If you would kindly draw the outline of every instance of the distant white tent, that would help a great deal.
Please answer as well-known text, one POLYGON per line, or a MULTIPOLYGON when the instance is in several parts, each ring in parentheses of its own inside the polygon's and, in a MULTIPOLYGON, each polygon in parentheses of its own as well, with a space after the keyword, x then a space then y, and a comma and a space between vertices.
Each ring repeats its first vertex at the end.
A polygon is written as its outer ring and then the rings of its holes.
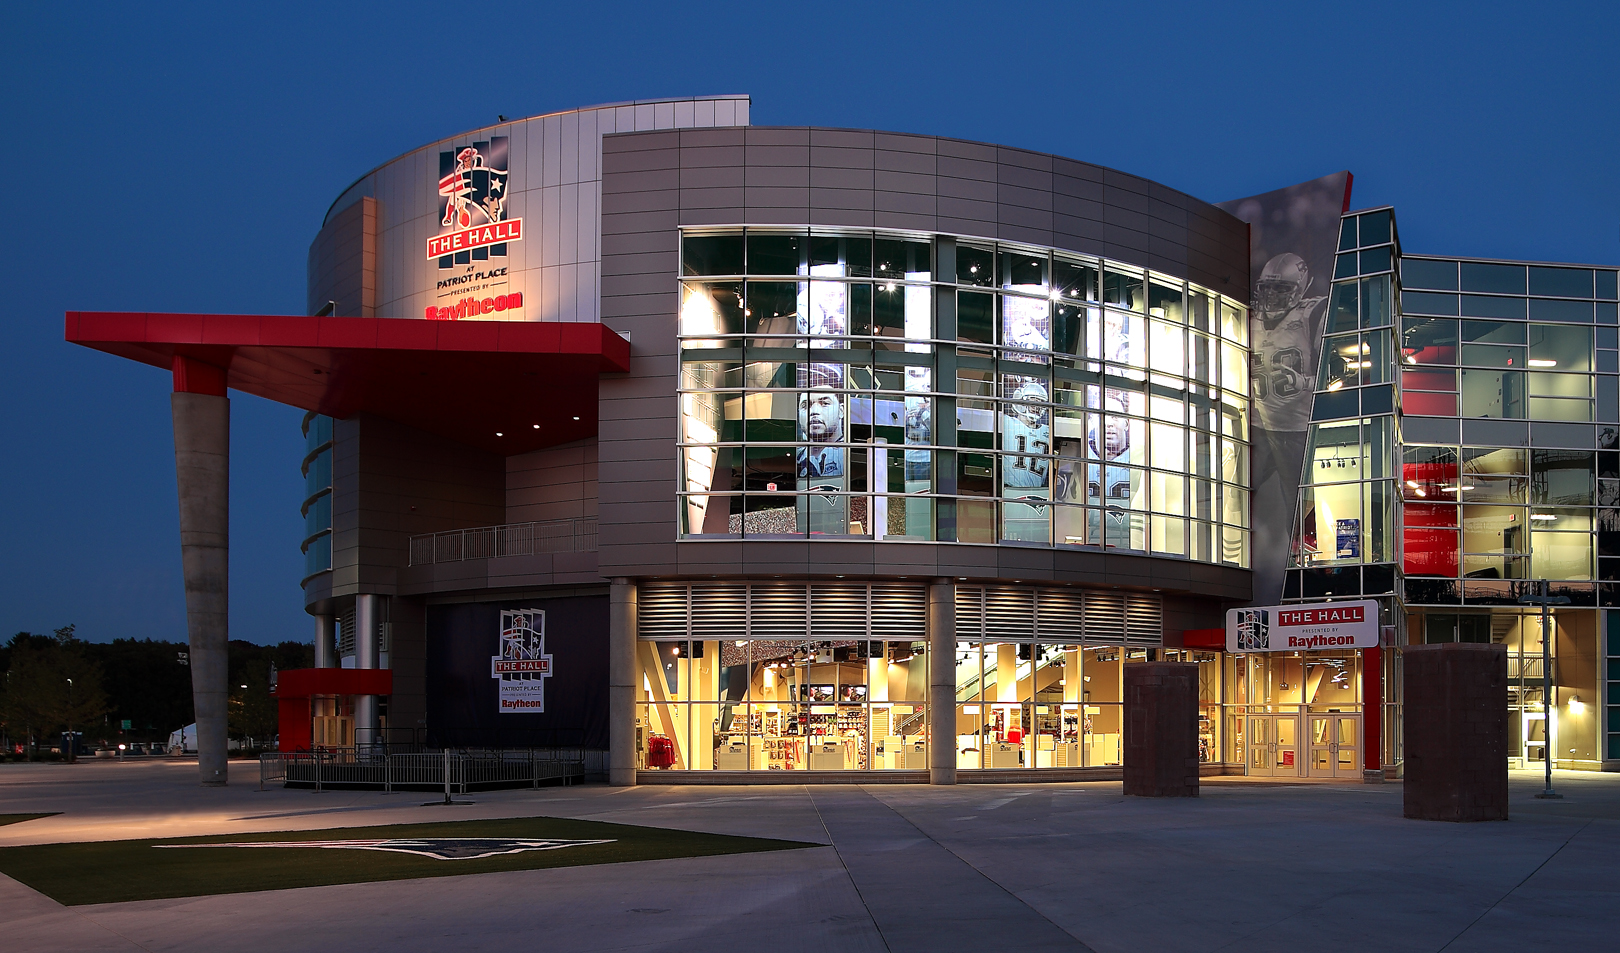
POLYGON ((193 723, 171 733, 168 746, 170 754, 189 753, 195 753, 197 749, 197 725, 193 723))

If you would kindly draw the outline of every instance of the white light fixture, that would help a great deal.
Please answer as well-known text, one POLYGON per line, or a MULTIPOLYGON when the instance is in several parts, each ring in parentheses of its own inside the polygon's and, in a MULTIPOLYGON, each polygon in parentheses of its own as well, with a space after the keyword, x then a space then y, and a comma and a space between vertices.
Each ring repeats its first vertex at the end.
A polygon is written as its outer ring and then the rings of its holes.
POLYGON ((534 426, 533 424, 533 429, 540 429, 540 425, 536 424, 534 426))
POLYGON ((1530 517, 1531 521, 1555 521, 1559 518, 1553 514, 1532 513, 1530 517))
POLYGON ((496 436, 498 437, 502 437, 505 435, 501 432, 496 432, 496 436))
POLYGON ((1586 706, 1581 700, 1578 695, 1572 695, 1569 700, 1568 705, 1571 714, 1579 714, 1584 713, 1586 706))
POLYGON ((1529 366, 1536 367, 1548 368, 1557 366, 1557 361, 1548 359, 1528 359, 1529 366))
POLYGON ((572 420, 576 421, 580 420, 580 416, 573 416, 572 420))

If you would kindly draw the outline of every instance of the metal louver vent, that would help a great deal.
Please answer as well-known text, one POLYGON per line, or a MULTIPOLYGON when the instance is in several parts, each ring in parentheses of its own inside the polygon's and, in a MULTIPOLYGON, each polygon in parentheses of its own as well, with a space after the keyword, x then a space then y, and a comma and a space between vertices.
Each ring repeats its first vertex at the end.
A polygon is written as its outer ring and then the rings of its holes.
POLYGON ((870 588, 871 638, 893 641, 920 640, 926 638, 927 595, 925 587, 914 585, 874 583, 870 588))
POLYGON ((797 641, 919 640, 926 637, 926 587, 899 583, 759 583, 643 583, 638 594, 638 635, 645 639, 733 640, 746 638, 797 641))
POLYGON ((1162 603, 1157 597, 1144 594, 1131 593, 1126 595, 1124 636, 1129 643, 1159 645, 1162 641, 1162 603))
POLYGON ((980 587, 959 587, 955 590, 955 610, 957 641, 976 641, 984 638, 984 590, 980 587))
POLYGON ((1141 644, 1158 645, 1162 643, 1162 603, 1157 595, 1059 588, 997 587, 960 586, 956 590, 956 631, 958 641, 987 641, 1037 639, 1048 641, 1082 641, 1105 644, 1141 644))
POLYGON ((1082 591, 1066 589, 1043 589, 1038 591, 1037 620, 1042 637, 1078 640, 1084 636, 1084 607, 1082 591))
POLYGON ((1125 642, 1125 598, 1123 593, 1088 591, 1084 593, 1084 632, 1087 642, 1103 642, 1119 644, 1125 642))
POLYGON ((749 635, 753 638, 794 640, 807 638, 807 591, 805 585, 758 585, 747 587, 749 594, 749 635))
POLYGON ((352 604, 340 614, 338 621, 338 656, 341 657, 355 654, 355 609, 352 604))
POLYGON ((999 587, 993 587, 985 590, 984 615, 985 637, 989 639, 1004 639, 1031 638, 1036 635, 1035 590, 999 587))
POLYGON ((812 584, 810 588, 810 637, 819 640, 841 640, 864 639, 868 637, 868 611, 867 588, 864 584, 812 584))
POLYGON ((687 609, 688 593, 685 585, 647 584, 640 587, 638 594, 638 635, 643 638, 685 638, 687 630, 687 609))
POLYGON ((719 584, 695 584, 691 586, 690 608, 690 638, 697 640, 725 640, 742 638, 746 632, 747 614, 747 593, 742 587, 719 584))

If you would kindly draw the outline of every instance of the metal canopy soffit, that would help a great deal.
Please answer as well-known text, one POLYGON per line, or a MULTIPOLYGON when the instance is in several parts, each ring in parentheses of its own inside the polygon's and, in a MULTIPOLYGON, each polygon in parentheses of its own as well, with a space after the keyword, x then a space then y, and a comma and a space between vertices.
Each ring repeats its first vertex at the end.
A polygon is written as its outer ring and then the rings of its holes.
POLYGON ((210 368, 223 372, 223 386, 340 419, 367 412, 500 455, 512 455, 593 436, 597 429, 597 375, 629 370, 629 342, 602 324, 546 322, 431 322, 418 319, 110 312, 66 312, 66 341, 174 371, 178 390, 184 380, 206 378, 210 368), (185 373, 201 364, 204 374, 185 373))

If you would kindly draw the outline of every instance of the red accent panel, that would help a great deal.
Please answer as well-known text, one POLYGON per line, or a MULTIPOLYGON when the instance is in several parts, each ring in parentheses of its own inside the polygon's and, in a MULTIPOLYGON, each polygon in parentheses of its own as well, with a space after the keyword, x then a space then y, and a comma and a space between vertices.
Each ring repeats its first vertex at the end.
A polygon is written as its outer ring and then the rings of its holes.
POLYGON ((1402 391, 1402 411, 1409 414, 1433 416, 1456 416, 1457 398, 1455 394, 1447 393, 1431 393, 1411 391, 1402 391))
POLYGON ((191 393, 225 397, 227 374, 223 368, 176 352, 172 359, 173 388, 176 393, 191 393))
POLYGON ((1226 633, 1224 628, 1208 628, 1183 630, 1183 648, 1204 648, 1224 650, 1226 643, 1226 633))
MULTIPOLYGON (((587 323, 462 321, 450 322, 381 318, 68 312, 64 333, 68 341, 174 371, 176 356, 224 370, 224 386, 341 419, 368 412, 506 457, 592 436, 597 430, 597 375, 629 370, 630 344, 604 325, 587 323)), ((189 371, 175 378, 177 389, 204 391, 189 371)))
POLYGON ((1341 211, 1341 215, 1349 212, 1351 201, 1351 195, 1353 184, 1353 173, 1346 171, 1346 179, 1343 203, 1341 211))
POLYGON ((283 697, 278 700, 278 750, 284 752, 308 750, 312 747, 312 728, 311 705, 308 697, 283 697))
POLYGON ((1383 703, 1383 686, 1380 648, 1362 649, 1363 677, 1363 695, 1362 704, 1364 735, 1364 768, 1368 770, 1382 770, 1381 736, 1383 703))
POLYGON ((392 691, 392 669, 377 669, 313 668, 281 671, 277 675, 276 696, 282 699, 308 697, 314 695, 390 695, 392 691))

